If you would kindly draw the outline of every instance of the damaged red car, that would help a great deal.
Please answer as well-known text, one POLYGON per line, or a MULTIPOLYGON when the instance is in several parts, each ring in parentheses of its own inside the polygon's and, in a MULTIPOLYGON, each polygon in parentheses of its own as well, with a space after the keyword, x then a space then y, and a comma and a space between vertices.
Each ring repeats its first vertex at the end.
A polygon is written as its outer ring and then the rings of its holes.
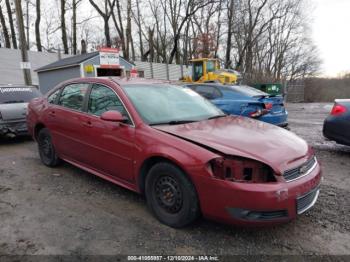
POLYGON ((116 184, 145 195, 148 206, 157 219, 163 223, 172 227, 182 227, 194 221, 201 215, 207 218, 238 225, 267 225, 290 221, 313 206, 318 198, 321 179, 321 169, 313 151, 304 140, 284 129, 262 122, 240 116, 227 116, 210 102, 191 90, 166 83, 136 79, 132 80, 105 78, 81 78, 62 83, 43 97, 32 100, 28 108, 27 122, 29 131, 37 142, 41 161, 46 165, 52 167, 57 165, 63 160, 116 184))

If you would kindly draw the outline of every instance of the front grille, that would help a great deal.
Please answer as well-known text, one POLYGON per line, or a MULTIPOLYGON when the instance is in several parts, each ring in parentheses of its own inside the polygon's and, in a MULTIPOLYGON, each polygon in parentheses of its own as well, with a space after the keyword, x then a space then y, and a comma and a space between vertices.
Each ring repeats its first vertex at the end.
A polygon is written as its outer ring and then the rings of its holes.
POLYGON ((317 188, 313 190, 302 196, 298 198, 297 199, 297 213, 300 214, 304 212, 310 208, 314 205, 318 197, 319 193, 319 188, 317 188))
POLYGON ((287 182, 289 182, 306 175, 311 172, 316 165, 317 162, 316 157, 313 157, 310 159, 305 163, 300 166, 297 167, 286 171, 283 174, 283 176, 287 182))

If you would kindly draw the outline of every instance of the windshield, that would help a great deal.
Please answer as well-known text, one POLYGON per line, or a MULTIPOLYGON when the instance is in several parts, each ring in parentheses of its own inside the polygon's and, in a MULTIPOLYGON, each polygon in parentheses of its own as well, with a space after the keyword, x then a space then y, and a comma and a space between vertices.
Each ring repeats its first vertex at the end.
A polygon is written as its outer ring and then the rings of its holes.
POLYGON ((0 104, 21 103, 26 103, 30 101, 32 99, 41 96, 41 94, 36 88, 26 87, 0 87, 0 104))
POLYGON ((215 70, 215 61, 210 60, 208 61, 207 62, 207 72, 214 72, 215 70))
POLYGON ((270 95, 262 91, 252 87, 244 85, 240 86, 229 86, 228 85, 229 89, 234 90, 234 91, 239 93, 242 94, 252 97, 261 96, 268 96, 270 95))
POLYGON ((152 85, 127 85, 123 86, 125 91, 143 120, 150 125, 163 124, 178 124, 188 122, 200 121, 206 119, 224 115, 222 111, 214 106, 213 104, 192 90, 172 85, 158 84, 152 85))

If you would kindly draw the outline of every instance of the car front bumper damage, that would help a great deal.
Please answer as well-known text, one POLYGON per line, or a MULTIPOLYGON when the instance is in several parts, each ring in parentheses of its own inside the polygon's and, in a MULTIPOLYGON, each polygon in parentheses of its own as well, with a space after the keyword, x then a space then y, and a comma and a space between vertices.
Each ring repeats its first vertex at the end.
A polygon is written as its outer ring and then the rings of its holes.
POLYGON ((26 122, 24 119, 23 121, 7 122, 1 122, 0 125, 0 136, 3 136, 11 138, 21 135, 25 135, 28 134, 28 130, 27 127, 26 122))
POLYGON ((238 183, 212 178, 200 176, 194 178, 200 200, 202 212, 205 217, 230 224, 251 226, 270 225, 286 222, 294 219, 299 215, 310 209, 316 202, 319 195, 322 175, 319 163, 310 174, 290 182, 279 181, 275 183, 258 184, 250 183, 238 183))

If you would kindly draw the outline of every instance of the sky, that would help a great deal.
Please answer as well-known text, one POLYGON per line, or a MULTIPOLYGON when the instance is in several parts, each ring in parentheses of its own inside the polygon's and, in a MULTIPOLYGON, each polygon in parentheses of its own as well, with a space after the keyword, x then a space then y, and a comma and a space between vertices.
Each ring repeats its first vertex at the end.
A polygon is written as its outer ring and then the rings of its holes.
POLYGON ((342 73, 350 72, 350 0, 313 0, 314 8, 313 12, 312 31, 314 41, 318 47, 321 58, 323 60, 322 71, 322 76, 335 77, 342 73))

